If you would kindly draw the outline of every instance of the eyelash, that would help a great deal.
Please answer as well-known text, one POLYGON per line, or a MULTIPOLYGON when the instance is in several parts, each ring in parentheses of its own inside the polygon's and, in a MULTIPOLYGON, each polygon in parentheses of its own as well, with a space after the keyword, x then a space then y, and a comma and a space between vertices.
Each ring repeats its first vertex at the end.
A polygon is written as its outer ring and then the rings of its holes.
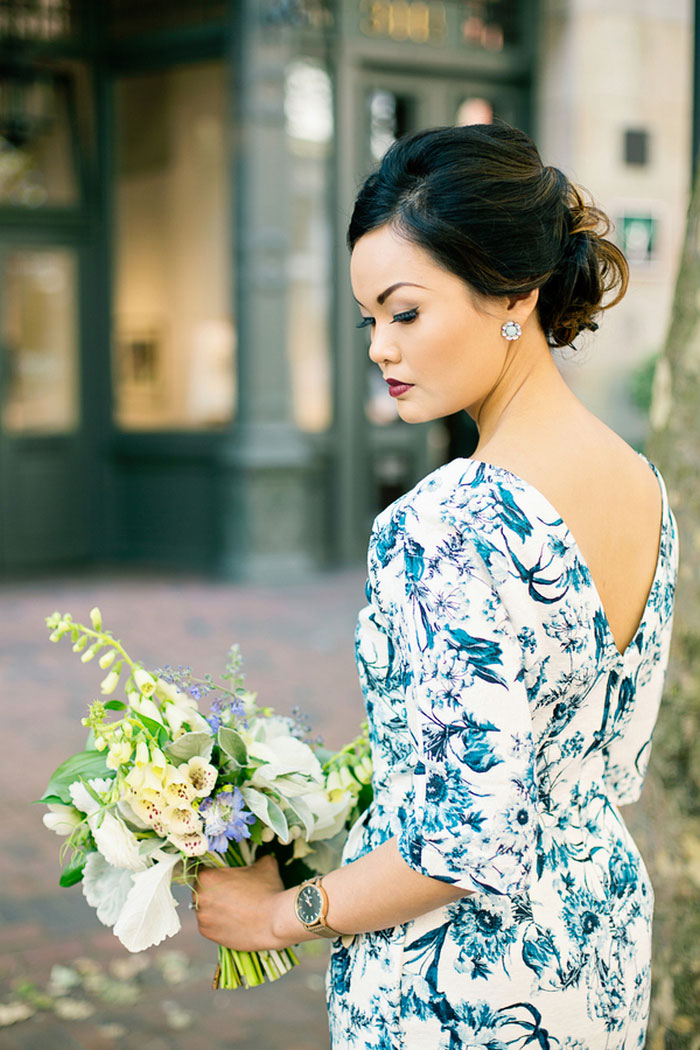
MULTIPOLYGON (((410 310, 399 313, 393 316, 391 323, 399 322, 409 324, 418 318, 418 309, 415 308, 410 310)), ((355 326, 359 329, 362 329, 371 326, 375 323, 375 319, 371 317, 363 317, 360 322, 355 326)))

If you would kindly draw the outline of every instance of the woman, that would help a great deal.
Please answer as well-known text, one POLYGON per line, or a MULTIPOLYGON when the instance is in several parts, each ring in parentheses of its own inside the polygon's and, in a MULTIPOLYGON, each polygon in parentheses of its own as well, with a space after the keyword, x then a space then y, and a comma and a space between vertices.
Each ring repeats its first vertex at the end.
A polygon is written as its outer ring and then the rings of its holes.
POLYGON ((561 1050, 630 1050, 644 1045, 649 999, 652 892, 644 866, 616 807, 639 797, 667 662, 677 564, 677 531, 659 471, 584 407, 564 383, 549 351, 591 328, 607 292, 625 293, 627 266, 619 250, 604 237, 608 225, 556 168, 544 167, 528 136, 505 125, 440 128, 397 141, 359 193, 349 231, 353 291, 371 336, 370 357, 378 365, 405 422, 425 422, 465 408, 479 428, 475 456, 445 464, 377 517, 369 544, 369 606, 360 614, 356 652, 371 726, 375 803, 350 834, 341 868, 322 878, 326 898, 314 891, 285 890, 269 857, 244 871, 203 871, 197 917, 204 935, 241 950, 278 947, 335 931, 327 994, 333 1046, 388 1050, 530 1047, 561 1050))

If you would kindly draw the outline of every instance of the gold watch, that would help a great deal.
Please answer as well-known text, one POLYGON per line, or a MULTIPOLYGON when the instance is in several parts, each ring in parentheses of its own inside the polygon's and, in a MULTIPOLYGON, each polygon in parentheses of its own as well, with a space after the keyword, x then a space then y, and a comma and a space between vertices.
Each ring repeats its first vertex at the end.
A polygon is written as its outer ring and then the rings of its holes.
POLYGON ((302 884, 298 889, 295 900, 295 912, 297 917, 306 930, 316 935, 334 939, 343 936, 339 932, 328 926, 326 920, 329 903, 327 894, 321 883, 321 875, 302 884))

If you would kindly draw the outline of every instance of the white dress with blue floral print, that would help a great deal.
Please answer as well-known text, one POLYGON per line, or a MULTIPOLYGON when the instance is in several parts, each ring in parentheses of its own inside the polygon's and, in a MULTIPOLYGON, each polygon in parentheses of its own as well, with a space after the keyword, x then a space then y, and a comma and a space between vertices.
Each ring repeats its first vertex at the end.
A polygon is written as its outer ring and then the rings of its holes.
POLYGON ((616 807, 635 801, 641 791, 668 658, 677 567, 677 530, 661 474, 651 463, 664 499, 658 564, 641 622, 624 654, 618 651, 592 578, 568 527, 539 490, 504 468, 473 460, 455 460, 433 473, 376 518, 369 547, 368 607, 360 614, 356 639, 357 658, 368 714, 374 765, 374 803, 350 833, 342 862, 349 863, 396 835, 401 855, 413 869, 469 891, 461 900, 396 927, 334 942, 327 984, 332 1046, 362 1050, 631 1050, 644 1046, 650 983, 650 939, 653 895, 645 867, 616 807))

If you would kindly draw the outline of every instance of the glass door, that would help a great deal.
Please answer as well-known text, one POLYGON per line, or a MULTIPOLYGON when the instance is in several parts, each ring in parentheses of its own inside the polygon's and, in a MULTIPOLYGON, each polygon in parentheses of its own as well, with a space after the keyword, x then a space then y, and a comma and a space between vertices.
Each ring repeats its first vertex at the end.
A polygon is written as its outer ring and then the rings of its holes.
MULTIPOLYGON (((356 103, 357 152, 360 170, 366 174, 376 166, 392 143, 399 137, 424 128, 458 124, 491 123, 496 117, 521 126, 525 115, 523 93, 508 85, 452 76, 426 76, 391 73, 383 71, 363 71, 358 80, 356 103)), ((365 446, 369 461, 364 472, 370 483, 368 519, 399 495, 409 489, 427 472, 451 458, 471 454, 478 436, 472 422, 464 412, 440 422, 416 426, 404 424, 398 416, 395 402, 388 396, 379 371, 366 355, 366 333, 359 333, 355 358, 361 362, 363 378, 359 385, 363 396, 365 426, 369 426, 369 438, 365 446)))

